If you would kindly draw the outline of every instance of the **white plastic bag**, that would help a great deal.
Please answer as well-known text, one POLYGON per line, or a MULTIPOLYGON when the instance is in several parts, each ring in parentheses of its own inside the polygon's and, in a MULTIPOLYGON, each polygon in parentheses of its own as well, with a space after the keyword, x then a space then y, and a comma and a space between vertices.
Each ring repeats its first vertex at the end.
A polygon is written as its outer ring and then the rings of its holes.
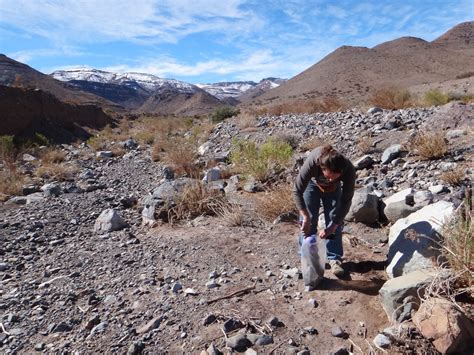
POLYGON ((308 286, 312 288, 316 287, 323 280, 326 260, 326 240, 319 238, 314 235, 312 235, 304 239, 301 248, 301 264, 303 277, 305 286, 308 286))

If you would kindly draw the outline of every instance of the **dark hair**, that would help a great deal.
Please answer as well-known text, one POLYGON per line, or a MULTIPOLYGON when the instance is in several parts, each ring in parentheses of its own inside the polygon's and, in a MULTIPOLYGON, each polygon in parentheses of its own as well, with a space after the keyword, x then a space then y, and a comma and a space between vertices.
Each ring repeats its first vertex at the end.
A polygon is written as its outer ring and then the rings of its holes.
POLYGON ((336 173, 343 173, 345 169, 346 165, 346 158, 340 153, 336 150, 329 144, 322 147, 322 151, 318 161, 320 166, 329 170, 336 173))

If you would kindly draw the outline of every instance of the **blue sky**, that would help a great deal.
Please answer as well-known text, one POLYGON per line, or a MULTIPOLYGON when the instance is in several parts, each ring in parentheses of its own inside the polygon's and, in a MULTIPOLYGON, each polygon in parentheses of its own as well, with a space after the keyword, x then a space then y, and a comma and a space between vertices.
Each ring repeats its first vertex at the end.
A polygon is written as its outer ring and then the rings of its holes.
POLYGON ((341 45, 372 47, 382 42, 404 36, 415 36, 431 41, 458 23, 474 20, 474 0, 381 0, 375 1, 337 0, 268 0, 36 0, 0 0, 0 52, 45 73, 60 69, 83 66, 112 71, 129 71, 144 72, 194 83, 241 80, 258 80, 269 76, 289 78, 308 68, 341 45))

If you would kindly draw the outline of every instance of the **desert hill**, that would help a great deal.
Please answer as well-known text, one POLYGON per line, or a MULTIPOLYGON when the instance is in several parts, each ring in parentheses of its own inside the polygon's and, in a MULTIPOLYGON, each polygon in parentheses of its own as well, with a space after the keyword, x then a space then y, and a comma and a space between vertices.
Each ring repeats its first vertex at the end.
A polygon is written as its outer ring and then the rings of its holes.
POLYGON ((56 142, 68 142, 75 141, 77 138, 86 139, 90 136, 84 127, 96 129, 102 128, 108 124, 112 124, 112 118, 107 115, 100 107, 93 105, 81 105, 63 102, 50 93, 37 89, 30 89, 11 87, 0 85, 0 109, 2 113, 0 129, 0 135, 12 135, 24 137, 33 136, 37 133, 40 133, 49 139, 56 142))
POLYGON ((355 103, 366 100, 372 93, 378 89, 386 87, 409 88, 415 85, 453 80, 470 72, 474 71, 474 46, 472 42, 474 22, 467 22, 456 26, 432 42, 412 37, 404 37, 380 44, 372 48, 345 46, 340 47, 317 63, 276 88, 258 97, 254 102, 266 104, 273 103, 279 103, 296 99, 304 99, 331 96, 339 98, 344 101, 355 103))
POLYGON ((109 108, 119 110, 119 106, 98 96, 77 89, 67 84, 54 79, 49 76, 38 71, 32 68, 27 65, 14 60, 0 53, 0 85, 37 89, 50 93, 61 101, 76 104, 98 105, 104 108, 109 108))

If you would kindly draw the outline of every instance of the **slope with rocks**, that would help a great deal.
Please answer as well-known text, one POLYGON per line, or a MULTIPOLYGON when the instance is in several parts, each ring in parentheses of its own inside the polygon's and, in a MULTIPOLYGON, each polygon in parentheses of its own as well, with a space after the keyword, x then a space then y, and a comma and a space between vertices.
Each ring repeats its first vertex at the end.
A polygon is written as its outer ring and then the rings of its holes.
MULTIPOLYGON (((219 217, 200 216, 186 223, 170 225, 157 222, 153 229, 142 224, 141 208, 134 208, 135 202, 143 197, 143 204, 161 186, 173 186, 177 181, 161 163, 152 162, 149 146, 138 147, 127 142, 129 152, 122 157, 96 158, 88 146, 62 146, 67 160, 81 166, 78 174, 70 181, 43 187, 44 192, 15 197, 0 205, 2 256, 1 270, 3 286, 0 302, 3 313, 0 349, 3 353, 58 352, 126 352, 130 354, 166 352, 197 352, 214 348, 240 351, 249 347, 262 353, 299 352, 342 354, 375 352, 373 340, 383 328, 390 325, 379 300, 378 292, 387 277, 385 270, 388 250, 386 229, 353 222, 347 222, 344 239, 347 279, 339 280, 328 271, 323 285, 317 290, 306 293, 298 276, 300 263, 296 241, 298 227, 296 221, 267 224, 255 217, 248 226, 230 227, 219 217), (96 222, 103 211, 114 208, 127 224, 117 223, 117 230, 105 230, 96 222)), ((358 183, 387 196, 410 186, 423 190, 442 184, 445 188, 436 190, 435 200, 459 202, 461 187, 444 184, 439 173, 470 161, 472 157, 472 131, 472 106, 452 105, 448 107, 392 111, 372 110, 370 114, 354 110, 328 114, 271 116, 260 116, 252 130, 239 129, 239 122, 234 119, 217 124, 209 138, 210 149, 201 159, 210 159, 229 150, 231 137, 261 141, 272 136, 296 136, 300 145, 315 136, 333 144, 354 160, 363 155, 358 149, 358 139, 372 138, 372 164, 358 170, 358 183), (424 130, 447 118, 450 153, 441 159, 421 162, 410 154, 383 164, 383 148, 405 141, 417 129, 424 130)), ((421 338, 413 323, 405 321, 403 335, 390 345, 378 343, 396 353, 436 353, 432 345, 421 338)), ((248 192, 227 190, 226 194, 251 204, 253 195, 248 192)), ((279 178, 292 180, 296 170, 290 169, 279 178)), ((258 211, 250 204, 247 213, 253 218, 258 211)))
POLYGON ((101 97, 78 89, 60 81, 54 79, 22 63, 16 61, 0 53, 0 85, 9 86, 15 86, 24 88, 39 89, 52 94, 59 100, 74 104, 81 104, 94 105, 115 110, 120 110, 120 106, 106 100, 101 97))
POLYGON ((472 42, 474 22, 466 22, 455 27, 431 43, 418 38, 405 37, 383 43, 373 48, 344 46, 339 48, 308 69, 292 78, 280 86, 258 97, 256 102, 263 103, 280 103, 294 98, 305 99, 332 96, 353 104, 366 99, 377 89, 388 87, 395 87, 407 89, 414 85, 455 79, 459 76, 473 71, 474 54, 472 42))
POLYGON ((80 139, 87 139, 90 135, 84 128, 100 129, 103 128, 108 124, 113 124, 113 119, 100 108, 93 105, 80 105, 62 102, 50 93, 39 90, 34 90, 4 86, 0 85, 0 110, 2 113, 2 123, 0 129, 0 135, 13 135, 23 137, 30 137, 38 133, 43 135, 52 141, 57 142, 71 142, 80 139))

